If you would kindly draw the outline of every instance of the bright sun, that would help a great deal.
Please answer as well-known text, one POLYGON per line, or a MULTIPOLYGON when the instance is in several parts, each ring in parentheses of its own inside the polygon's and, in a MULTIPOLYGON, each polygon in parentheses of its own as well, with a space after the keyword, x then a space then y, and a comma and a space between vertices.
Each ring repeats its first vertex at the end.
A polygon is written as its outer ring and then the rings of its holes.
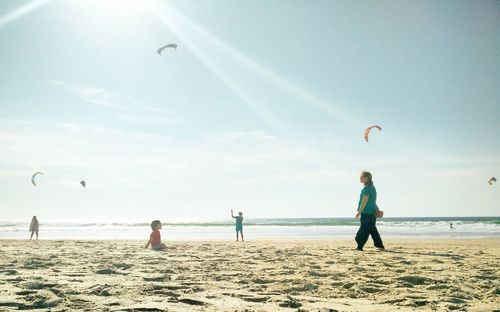
POLYGON ((67 2, 71 6, 71 10, 74 15, 79 15, 91 22, 97 22, 102 23, 102 22, 115 24, 132 23, 144 14, 143 6, 140 0, 71 0, 67 2))
POLYGON ((111 43, 115 37, 124 37, 144 32, 144 27, 147 27, 146 18, 148 13, 143 5, 143 1, 139 0, 66 0, 61 2, 63 11, 68 21, 68 26, 73 28, 75 33, 84 36, 91 36, 96 43, 99 42, 104 45, 107 42, 111 43))

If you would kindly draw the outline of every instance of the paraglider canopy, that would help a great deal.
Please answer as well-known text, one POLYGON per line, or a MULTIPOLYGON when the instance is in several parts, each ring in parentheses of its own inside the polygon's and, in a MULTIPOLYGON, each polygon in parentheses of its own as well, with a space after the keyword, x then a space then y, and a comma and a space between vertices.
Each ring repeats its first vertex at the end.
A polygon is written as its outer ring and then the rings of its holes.
POLYGON ((493 184, 493 182, 497 182, 497 179, 495 177, 491 177, 488 182, 490 186, 491 185, 493 184))
POLYGON ((366 141, 367 142, 368 142, 370 131, 373 129, 371 128, 376 128, 381 131, 383 129, 379 126, 377 125, 373 125, 365 129, 364 133, 364 137, 366 141))
POLYGON ((176 49, 178 45, 174 43, 170 43, 170 44, 165 45, 159 48, 158 48, 156 52, 160 55, 161 55, 162 51, 168 48, 172 48, 172 49, 176 50, 176 49))
POLYGON ((37 172, 33 174, 31 178, 31 180, 32 184, 36 187, 37 186, 35 182, 35 177, 39 174, 44 175, 44 173, 42 172, 37 172))
POLYGON ((83 187, 86 187, 86 183, 83 179, 80 183, 83 187))

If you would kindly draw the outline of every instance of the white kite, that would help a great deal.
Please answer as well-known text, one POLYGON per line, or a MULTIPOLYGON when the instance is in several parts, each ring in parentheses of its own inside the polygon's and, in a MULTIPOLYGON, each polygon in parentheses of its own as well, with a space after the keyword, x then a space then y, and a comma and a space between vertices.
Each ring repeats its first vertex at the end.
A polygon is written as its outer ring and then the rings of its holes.
POLYGON ((44 173, 42 172, 36 172, 36 173, 32 175, 31 180, 32 184, 36 187, 37 186, 35 182, 35 177, 39 174, 44 175, 44 173))
POLYGON ((172 48, 172 49, 176 50, 176 49, 178 45, 174 43, 169 43, 171 44, 168 44, 159 48, 156 52, 160 55, 161 55, 162 51, 168 48, 172 48))

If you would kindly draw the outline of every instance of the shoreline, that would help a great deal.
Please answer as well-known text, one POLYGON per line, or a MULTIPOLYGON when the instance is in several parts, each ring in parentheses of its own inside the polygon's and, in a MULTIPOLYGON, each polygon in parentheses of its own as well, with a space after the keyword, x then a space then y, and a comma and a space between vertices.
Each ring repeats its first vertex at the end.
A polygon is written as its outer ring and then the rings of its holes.
MULTIPOLYGON (((439 237, 435 238, 429 237, 421 237, 395 238, 391 237, 387 238, 382 237, 384 243, 401 243, 409 241, 413 243, 426 242, 442 242, 448 244, 451 242, 460 241, 460 242, 495 241, 500 242, 500 237, 458 237, 439 237)), ((291 238, 285 238, 281 237, 277 238, 269 237, 270 238, 245 239, 244 243, 265 243, 274 242, 301 243, 310 241, 320 243, 351 243, 355 244, 354 235, 350 238, 343 237, 339 238, 319 238, 309 237, 299 238, 295 237, 291 238)), ((43 242, 64 242, 68 241, 77 242, 119 242, 123 243, 132 242, 147 242, 148 238, 147 237, 143 239, 104 239, 98 238, 94 239, 90 238, 77 238, 49 239, 39 238, 38 241, 43 242)), ((226 239, 169 239, 162 238, 162 243, 190 243, 197 244, 206 242, 221 243, 226 243, 237 242, 233 239, 228 238, 226 239)), ((13 242, 30 241, 29 236, 26 238, 0 238, 0 243, 5 242, 13 242)), ((369 246, 373 242, 370 236, 366 245, 369 246)), ((32 239, 31 241, 35 242, 38 240, 32 239)))
MULTIPOLYGON (((245 236, 256 240, 269 240, 280 239, 307 240, 352 239, 356 234, 359 228, 359 220, 344 220, 327 218, 313 219, 308 218, 299 219, 280 218, 276 219, 261 219, 247 220, 243 227, 245 236)), ((497 217, 489 218, 488 222, 480 221, 478 217, 465 219, 453 223, 455 230, 450 230, 450 223, 441 219, 430 221, 428 217, 417 220, 407 218, 392 222, 388 219, 381 220, 377 225, 379 231, 383 238, 408 240, 413 239, 481 239, 500 238, 500 225, 497 217)), ((55 240, 66 239, 79 240, 83 239, 96 240, 141 240, 150 235, 150 225, 145 223, 122 223, 118 222, 106 223, 42 223, 40 227, 40 237, 44 239, 51 239, 55 240)), ((213 220, 206 223, 176 223, 163 222, 162 238, 173 241, 194 241, 201 240, 218 241, 233 240, 234 234, 234 222, 226 221, 220 223, 213 220)), ((28 224, 0 222, 0 239, 26 239, 28 224)))

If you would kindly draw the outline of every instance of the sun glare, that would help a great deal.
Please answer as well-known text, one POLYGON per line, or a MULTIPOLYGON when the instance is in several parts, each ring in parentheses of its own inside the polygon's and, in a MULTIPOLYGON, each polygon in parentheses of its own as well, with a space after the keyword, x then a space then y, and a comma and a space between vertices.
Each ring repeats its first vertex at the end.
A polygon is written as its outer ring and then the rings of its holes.
POLYGON ((66 2, 58 2, 61 4, 60 9, 67 21, 67 27, 70 27, 73 34, 87 40, 93 41, 96 47, 101 47, 114 44, 118 41, 122 40, 126 37, 144 36, 147 25, 145 18, 146 12, 139 0, 69 0, 66 2))
POLYGON ((90 22, 98 22, 100 23, 104 22, 114 24, 130 24, 137 20, 143 12, 141 1, 135 0, 72 0, 69 2, 73 14, 78 14, 86 19, 90 22))
POLYGON ((85 5, 89 5, 101 10, 106 13, 116 15, 120 17, 130 17, 136 14, 140 7, 139 2, 141 1, 133 0, 92 0, 88 1, 84 1, 85 5))

